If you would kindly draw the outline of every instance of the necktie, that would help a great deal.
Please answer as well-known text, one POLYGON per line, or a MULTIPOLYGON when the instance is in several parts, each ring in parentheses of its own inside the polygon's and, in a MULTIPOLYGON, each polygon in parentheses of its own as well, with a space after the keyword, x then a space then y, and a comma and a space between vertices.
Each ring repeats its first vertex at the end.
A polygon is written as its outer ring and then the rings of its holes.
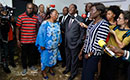
POLYGON ((63 16, 62 21, 63 24, 65 20, 65 16, 63 16))
POLYGON ((72 23, 72 19, 70 18, 68 27, 71 28, 72 23))

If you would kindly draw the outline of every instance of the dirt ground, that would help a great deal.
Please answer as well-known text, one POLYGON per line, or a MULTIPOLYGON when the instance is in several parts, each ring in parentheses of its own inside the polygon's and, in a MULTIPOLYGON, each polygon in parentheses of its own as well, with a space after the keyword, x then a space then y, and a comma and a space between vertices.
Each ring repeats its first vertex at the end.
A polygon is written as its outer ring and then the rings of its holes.
MULTIPOLYGON (((9 67, 11 71, 11 73, 9 74, 5 73, 2 68, 0 64, 0 80, 44 80, 41 74, 40 67, 40 65, 35 66, 39 69, 38 70, 37 72, 31 71, 32 70, 28 69, 27 75, 23 76, 21 74, 22 70, 21 63, 19 62, 20 63, 16 62, 17 67, 15 68, 14 68, 10 66, 9 67)), ((61 67, 61 63, 57 63, 59 64, 55 66, 54 71, 56 75, 54 76, 50 75, 49 71, 47 74, 49 78, 48 80, 68 80, 68 78, 70 74, 71 73, 69 73, 65 75, 61 73, 66 69, 61 67)), ((81 80, 81 69, 79 69, 79 72, 77 76, 74 80, 81 80)))

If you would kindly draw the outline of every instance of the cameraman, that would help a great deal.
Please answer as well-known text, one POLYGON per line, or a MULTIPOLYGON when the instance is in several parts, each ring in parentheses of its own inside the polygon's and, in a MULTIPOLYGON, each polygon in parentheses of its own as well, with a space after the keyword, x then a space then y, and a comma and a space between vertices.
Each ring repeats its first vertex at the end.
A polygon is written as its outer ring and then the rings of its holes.
POLYGON ((0 50, 1 54, 2 55, 0 55, 2 59, 1 60, 3 64, 3 70, 7 73, 11 73, 10 69, 8 67, 8 33, 10 28, 9 25, 9 20, 7 15, 8 13, 5 8, 1 6, 2 7, 0 11, 0 18, 1 16, 0 21, 0 48, 1 52, 0 50))

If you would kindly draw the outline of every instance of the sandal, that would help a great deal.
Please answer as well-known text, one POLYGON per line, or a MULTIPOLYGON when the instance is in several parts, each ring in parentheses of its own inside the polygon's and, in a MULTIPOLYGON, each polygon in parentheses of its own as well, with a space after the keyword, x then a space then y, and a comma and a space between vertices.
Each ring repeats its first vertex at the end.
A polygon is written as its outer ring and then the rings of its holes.
POLYGON ((55 73, 53 72, 54 71, 49 69, 50 74, 53 76, 55 76, 55 73))
POLYGON ((42 73, 42 75, 44 79, 48 79, 49 77, 47 75, 45 76, 46 75, 42 73))

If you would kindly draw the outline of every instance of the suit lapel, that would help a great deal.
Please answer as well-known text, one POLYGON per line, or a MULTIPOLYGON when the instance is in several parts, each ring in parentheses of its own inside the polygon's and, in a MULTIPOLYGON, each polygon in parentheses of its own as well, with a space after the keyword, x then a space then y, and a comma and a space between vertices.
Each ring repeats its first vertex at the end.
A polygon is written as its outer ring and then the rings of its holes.
POLYGON ((69 29, 69 30, 73 29, 71 28, 74 27, 77 23, 74 19, 73 23, 72 23, 70 28, 69 29))
MULTIPOLYGON (((76 20, 75 19, 71 25, 70 29, 68 30, 73 29, 71 28, 78 24, 76 20)), ((77 20, 78 18, 78 14, 76 18, 77 20)))
POLYGON ((68 17, 65 22, 66 22, 66 29, 68 32, 69 29, 68 28, 70 17, 69 15, 68 17))

